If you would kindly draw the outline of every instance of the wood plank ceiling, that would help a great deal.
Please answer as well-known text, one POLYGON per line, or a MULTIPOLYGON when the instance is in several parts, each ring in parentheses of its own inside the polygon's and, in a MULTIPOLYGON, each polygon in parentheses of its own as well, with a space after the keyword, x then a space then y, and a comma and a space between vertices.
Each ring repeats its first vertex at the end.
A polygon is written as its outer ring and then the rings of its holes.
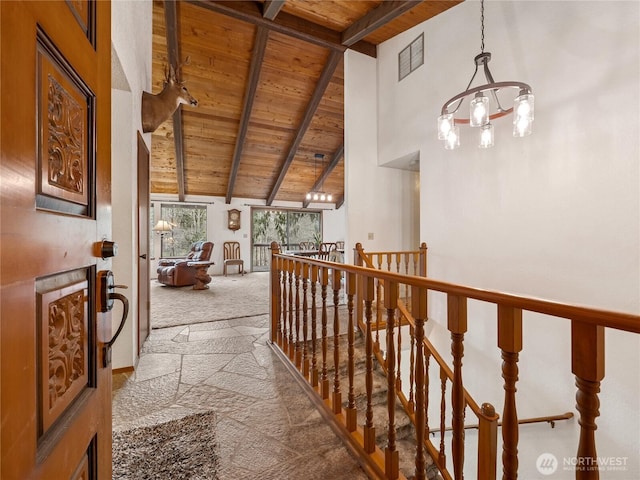
POLYGON ((199 103, 197 107, 183 106, 153 133, 150 174, 152 194, 176 194, 181 202, 188 195, 220 196, 229 204, 233 196, 261 200, 270 205, 275 201, 293 201, 309 206, 304 197, 308 191, 320 188, 332 195, 338 208, 344 200, 344 75, 343 54, 347 47, 375 57, 376 45, 456 5, 460 1, 304 0, 237 1, 154 1, 153 8, 153 54, 152 73, 153 93, 161 91, 166 65, 179 65, 189 56, 190 62, 181 66, 180 77, 199 103), (316 154, 324 155, 322 160, 316 159, 316 154))

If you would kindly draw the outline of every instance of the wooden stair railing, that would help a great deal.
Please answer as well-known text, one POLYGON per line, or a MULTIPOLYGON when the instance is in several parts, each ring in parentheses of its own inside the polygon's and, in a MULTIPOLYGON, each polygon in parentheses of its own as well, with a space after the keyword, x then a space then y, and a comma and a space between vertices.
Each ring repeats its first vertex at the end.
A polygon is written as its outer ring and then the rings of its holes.
MULTIPOLYGON (((477 289, 371 267, 366 255, 355 255, 356 261, 369 267, 348 265, 280 254, 277 245, 273 243, 271 265, 271 341, 285 364, 313 394, 321 413, 357 456, 370 478, 402 479, 410 476, 423 480, 427 453, 434 460, 443 477, 461 479, 464 462, 464 412, 467 407, 479 418, 478 479, 495 479, 498 417, 490 404, 479 405, 465 392, 463 379, 464 335, 467 329, 466 305, 469 298, 497 305, 498 346, 503 358, 502 373, 504 384, 502 479, 516 479, 518 468, 518 419, 515 394, 518 375, 518 356, 522 346, 522 311, 530 311, 571 321, 572 371, 576 377, 576 401, 579 414, 580 438, 577 448, 578 464, 575 475, 579 480, 599 478, 595 438, 600 383, 604 376, 604 328, 611 328, 640 334, 640 315, 612 312, 477 289), (427 307, 426 299, 429 290, 447 294, 447 326, 451 334, 452 369, 446 364, 424 335, 427 307), (391 406, 397 400, 410 413, 415 426, 415 465, 405 474, 397 462, 396 413, 391 406), (381 424, 372 410, 374 359, 382 359, 382 370, 386 371, 388 419, 382 424, 389 432, 383 444, 376 444, 376 430, 381 424), (356 325, 364 332, 366 405, 359 411, 356 406, 353 344, 356 325), (430 404, 440 400, 440 428, 429 426, 427 414, 430 404), (447 447, 444 434, 449 429, 444 412, 452 411, 452 443, 447 447), (399 373, 409 362, 409 385, 404 385, 399 373), (328 323, 328 287, 333 301, 332 322, 328 323), (378 334, 383 322, 386 336, 385 348, 381 348, 378 334), (410 340, 409 360, 403 357, 400 346, 410 340), (346 326, 340 302, 340 295, 347 297, 346 326), (346 355, 341 353, 342 331, 346 331, 346 355), (429 361, 440 377, 429 379, 429 361), (432 443, 428 435, 439 432, 441 437, 432 443), (340 365, 346 357, 347 369, 342 373, 340 365), (316 284, 320 284, 320 306, 317 299, 316 284), (321 326, 317 325, 319 309, 321 326), (447 407, 447 394, 452 400, 447 407)), ((404 261, 386 261, 399 257, 380 253, 381 265, 405 265, 404 261)), ((417 270, 426 274, 426 254, 423 268, 417 270)))

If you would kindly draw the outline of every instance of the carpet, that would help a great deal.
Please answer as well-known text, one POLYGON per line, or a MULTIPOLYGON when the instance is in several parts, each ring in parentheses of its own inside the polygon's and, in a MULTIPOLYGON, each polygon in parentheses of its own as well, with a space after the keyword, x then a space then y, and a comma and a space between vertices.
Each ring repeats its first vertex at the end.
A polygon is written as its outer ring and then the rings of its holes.
POLYGON ((188 416, 156 425, 117 432, 113 431, 113 479, 132 480, 157 480, 161 479, 182 480, 214 480, 218 478, 217 474, 218 460, 215 432, 216 418, 214 412, 206 412, 188 416))
POLYGON ((181 325, 185 325, 244 317, 263 315, 269 313, 269 272, 253 272, 244 275, 222 276, 213 276, 208 290, 193 290, 192 286, 182 287, 170 287, 162 285, 155 280, 151 281, 150 295, 151 305, 151 327, 155 329, 181 325))
MULTIPOLYGON (((150 289, 150 313, 152 329, 256 316, 269 314, 269 280, 270 272, 254 272, 243 275, 221 276, 213 276, 208 290, 193 290, 192 286, 180 287, 167 287, 152 279, 150 289)), ((333 294, 330 290, 327 294, 327 306, 333 306, 333 294)), ((317 288, 316 299, 317 305, 321 305, 320 288, 317 288)), ((343 291, 341 291, 339 302, 343 306, 345 302, 343 291)), ((308 294, 309 307, 311 305, 310 288, 308 294)), ((302 304, 302 286, 300 286, 300 301, 302 304)))

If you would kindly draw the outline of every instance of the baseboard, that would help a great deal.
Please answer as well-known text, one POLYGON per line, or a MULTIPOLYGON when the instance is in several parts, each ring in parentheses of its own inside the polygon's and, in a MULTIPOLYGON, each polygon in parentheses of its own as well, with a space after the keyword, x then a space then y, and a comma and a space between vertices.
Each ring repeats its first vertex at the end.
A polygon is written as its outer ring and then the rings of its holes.
POLYGON ((129 367, 125 367, 114 369, 112 371, 112 375, 125 373, 134 372, 135 368, 132 366, 127 366, 129 367))

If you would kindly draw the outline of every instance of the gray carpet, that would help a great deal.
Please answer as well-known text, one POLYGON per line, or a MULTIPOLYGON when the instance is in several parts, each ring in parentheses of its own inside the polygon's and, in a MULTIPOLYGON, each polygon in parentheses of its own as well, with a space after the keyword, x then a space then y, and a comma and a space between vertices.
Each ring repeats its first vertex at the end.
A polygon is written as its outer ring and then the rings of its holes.
POLYGON ((130 480, 214 480, 218 478, 217 472, 218 462, 217 445, 215 433, 216 418, 214 412, 204 412, 148 427, 142 427, 113 433, 113 479, 130 480))
MULTIPOLYGON (((150 289, 151 311, 151 328, 156 329, 184 325, 264 315, 269 313, 269 278, 270 272, 254 272, 243 275, 213 276, 208 290, 193 290, 192 286, 182 287, 167 287, 152 279, 150 289)), ((331 307, 333 303, 333 291, 327 291, 327 306, 331 307)), ((321 305, 320 289, 318 286, 316 296, 317 306, 321 305)), ((339 299, 339 304, 344 305, 344 295, 342 290, 339 299)), ((299 285, 300 303, 302 303, 303 286, 299 285)), ((308 302, 311 307, 310 286, 308 292, 308 302)))
POLYGON ((152 328, 161 328, 260 315, 269 313, 269 272, 254 272, 243 275, 213 276, 208 290, 193 290, 192 286, 182 287, 167 287, 152 279, 150 291, 152 328))

